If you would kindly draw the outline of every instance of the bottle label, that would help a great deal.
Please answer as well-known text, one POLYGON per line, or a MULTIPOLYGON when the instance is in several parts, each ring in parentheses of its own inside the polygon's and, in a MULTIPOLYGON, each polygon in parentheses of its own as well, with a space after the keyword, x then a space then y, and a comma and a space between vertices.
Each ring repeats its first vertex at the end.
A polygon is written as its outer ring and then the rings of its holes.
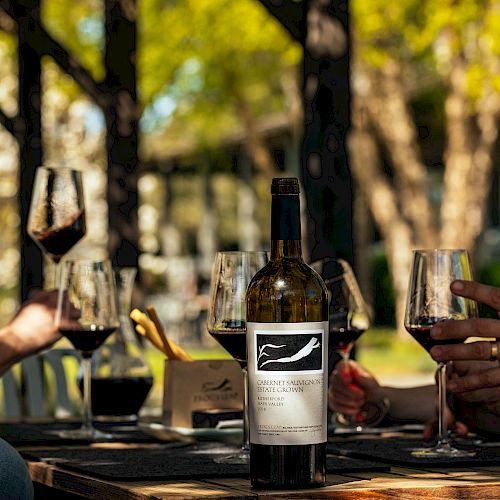
POLYGON ((327 357, 328 321, 321 322, 287 323, 247 323, 247 334, 249 389, 250 442, 254 444, 273 445, 302 445, 324 443, 327 439, 327 357))

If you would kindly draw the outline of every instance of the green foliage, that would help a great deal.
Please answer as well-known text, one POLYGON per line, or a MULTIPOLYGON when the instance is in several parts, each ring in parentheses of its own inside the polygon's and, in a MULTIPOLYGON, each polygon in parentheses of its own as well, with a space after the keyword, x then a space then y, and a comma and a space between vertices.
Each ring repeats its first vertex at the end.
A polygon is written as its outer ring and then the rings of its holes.
MULTIPOLYGON (((437 79, 449 70, 452 58, 458 54, 463 54, 469 62, 468 75, 468 89, 473 102, 485 92, 485 83, 500 91, 500 77, 498 71, 498 59, 500 55, 500 14, 496 0, 442 0, 436 1, 403 0, 399 2, 392 2, 388 0, 377 0, 370 2, 355 0, 351 5, 354 46, 354 52, 363 63, 378 69, 391 61, 403 66, 409 75, 416 76, 424 81, 429 78, 437 79)), ((414 80, 414 84, 418 86, 420 81, 414 80)))
POLYGON ((104 24, 103 2, 99 0, 80 0, 76 2, 72 0, 44 0, 41 4, 41 19, 48 32, 72 54, 87 68, 97 81, 104 79, 104 66, 102 57, 104 44, 104 24))
POLYGON ((142 106, 153 105, 158 95, 168 96, 174 104, 173 117, 166 116, 161 126, 170 126, 169 136, 185 140, 189 138, 199 144, 212 144, 217 141, 223 131, 231 130, 242 120, 235 106, 242 100, 249 103, 254 114, 258 116, 284 108, 280 81, 285 69, 297 64, 301 57, 301 50, 259 3, 253 0, 243 0, 236 2, 228 0, 217 0, 170 2, 159 0, 146 0, 140 4, 138 76, 141 102, 142 106))

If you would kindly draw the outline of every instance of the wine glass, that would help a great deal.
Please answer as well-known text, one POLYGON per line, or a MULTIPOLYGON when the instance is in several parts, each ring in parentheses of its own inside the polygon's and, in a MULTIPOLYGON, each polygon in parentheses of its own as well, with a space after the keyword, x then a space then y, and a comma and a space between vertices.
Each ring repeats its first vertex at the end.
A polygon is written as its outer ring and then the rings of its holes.
POLYGON ((233 251, 231 252, 217 252, 213 266, 211 279, 210 302, 207 327, 209 332, 233 357, 239 363, 243 373, 244 391, 244 399, 243 414, 244 418, 242 447, 238 454, 217 460, 221 462, 243 464, 249 463, 248 407, 247 343, 246 338, 246 290, 252 278, 268 261, 267 252, 261 251, 250 252, 244 251, 233 251))
POLYGON ((67 260, 63 269, 61 284, 62 295, 61 314, 57 324, 60 333, 67 338, 82 355, 83 375, 83 415, 81 429, 63 431, 58 434, 65 438, 91 440, 106 439, 113 436, 95 429, 92 424, 91 391, 91 361, 92 353, 102 345, 110 334, 114 332, 119 326, 113 270, 110 260, 97 261, 89 260, 67 260))
MULTIPOLYGON (((354 342, 369 328, 371 321, 371 315, 368 307, 363 297, 351 266, 346 260, 327 257, 311 263, 311 267, 321 275, 328 289, 329 311, 329 323, 328 364, 329 374, 333 369, 339 354, 344 364, 344 369, 348 371, 348 363, 354 342)), ((333 417, 337 425, 347 430, 358 432, 363 430, 363 425, 374 425, 381 415, 380 407, 370 402, 366 402, 361 410, 354 418, 336 412, 333 417)))
MULTIPOLYGON (((468 254, 466 250, 458 249, 447 250, 443 249, 430 249, 428 250, 414 250, 408 291, 404 325, 408 332, 429 352, 434 345, 461 342, 461 340, 452 339, 441 341, 434 340, 430 334, 432 326, 441 321, 448 320, 462 320, 477 316, 477 305, 475 301, 454 295, 450 289, 450 285, 455 279, 472 280, 472 276, 468 254)), ((413 454, 420 456, 471 456, 473 452, 455 449, 451 444, 447 430, 447 423, 445 415, 446 395, 446 363, 439 363, 437 370, 438 394, 438 436, 436 446, 419 450, 414 450, 413 454)))
POLYGON ((39 166, 36 171, 27 226, 27 232, 45 254, 51 258, 54 264, 54 284, 57 289, 59 282, 59 264, 63 256, 85 235, 86 229, 84 199, 83 194, 82 175, 79 171, 64 167, 51 167, 39 166))

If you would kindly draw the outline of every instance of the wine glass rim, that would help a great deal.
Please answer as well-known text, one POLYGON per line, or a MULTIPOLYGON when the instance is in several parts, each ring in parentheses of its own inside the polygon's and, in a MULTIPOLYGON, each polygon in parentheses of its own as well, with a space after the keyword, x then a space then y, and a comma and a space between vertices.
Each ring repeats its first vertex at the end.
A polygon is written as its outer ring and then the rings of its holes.
POLYGON ((242 250, 233 250, 229 251, 215 251, 216 255, 224 255, 222 254, 229 255, 251 255, 253 254, 258 255, 263 254, 267 254, 267 251, 263 250, 254 250, 250 251, 242 250))
MULTIPOLYGON (((70 258, 64 259, 64 261, 63 262, 68 264, 71 263, 83 264, 86 265, 95 263, 96 264, 101 264, 99 263, 106 264, 111 264, 111 260, 108 258, 98 258, 94 259, 90 258, 81 258, 73 257, 75 258, 70 258)), ((121 269, 123 268, 118 268, 121 269)))
POLYGON ((413 253, 436 253, 441 252, 441 253, 462 252, 468 252, 468 250, 464 248, 420 248, 416 249, 413 249, 413 253))
POLYGON ((40 169, 48 171, 67 171, 82 172, 82 170, 78 168, 66 166, 46 165, 39 165, 36 170, 40 169))

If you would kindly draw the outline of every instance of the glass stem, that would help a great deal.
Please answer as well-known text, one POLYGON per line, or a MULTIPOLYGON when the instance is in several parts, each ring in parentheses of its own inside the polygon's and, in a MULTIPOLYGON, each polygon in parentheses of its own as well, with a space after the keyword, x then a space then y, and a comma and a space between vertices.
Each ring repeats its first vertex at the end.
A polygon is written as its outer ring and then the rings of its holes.
POLYGON ((91 357, 84 356, 82 361, 83 365, 83 406, 82 425, 82 429, 87 430, 92 429, 92 418, 91 395, 91 357))
POLYGON ((446 405, 446 363, 439 363, 437 370, 438 388, 438 446, 447 446, 449 442, 447 430, 446 405))
POLYGON ((350 353, 350 349, 343 349, 341 352, 342 357, 344 365, 344 369, 347 370, 349 369, 349 363, 350 353))
POLYGON ((62 272, 61 267, 59 263, 54 263, 54 288, 58 290, 58 295, 57 306, 55 314, 55 323, 56 327, 59 327, 61 321, 63 293, 64 289, 62 277, 62 272))
POLYGON ((250 451, 249 436, 249 417, 248 394, 248 372, 247 367, 242 367, 243 379, 244 398, 243 403, 243 436, 242 451, 250 451))

